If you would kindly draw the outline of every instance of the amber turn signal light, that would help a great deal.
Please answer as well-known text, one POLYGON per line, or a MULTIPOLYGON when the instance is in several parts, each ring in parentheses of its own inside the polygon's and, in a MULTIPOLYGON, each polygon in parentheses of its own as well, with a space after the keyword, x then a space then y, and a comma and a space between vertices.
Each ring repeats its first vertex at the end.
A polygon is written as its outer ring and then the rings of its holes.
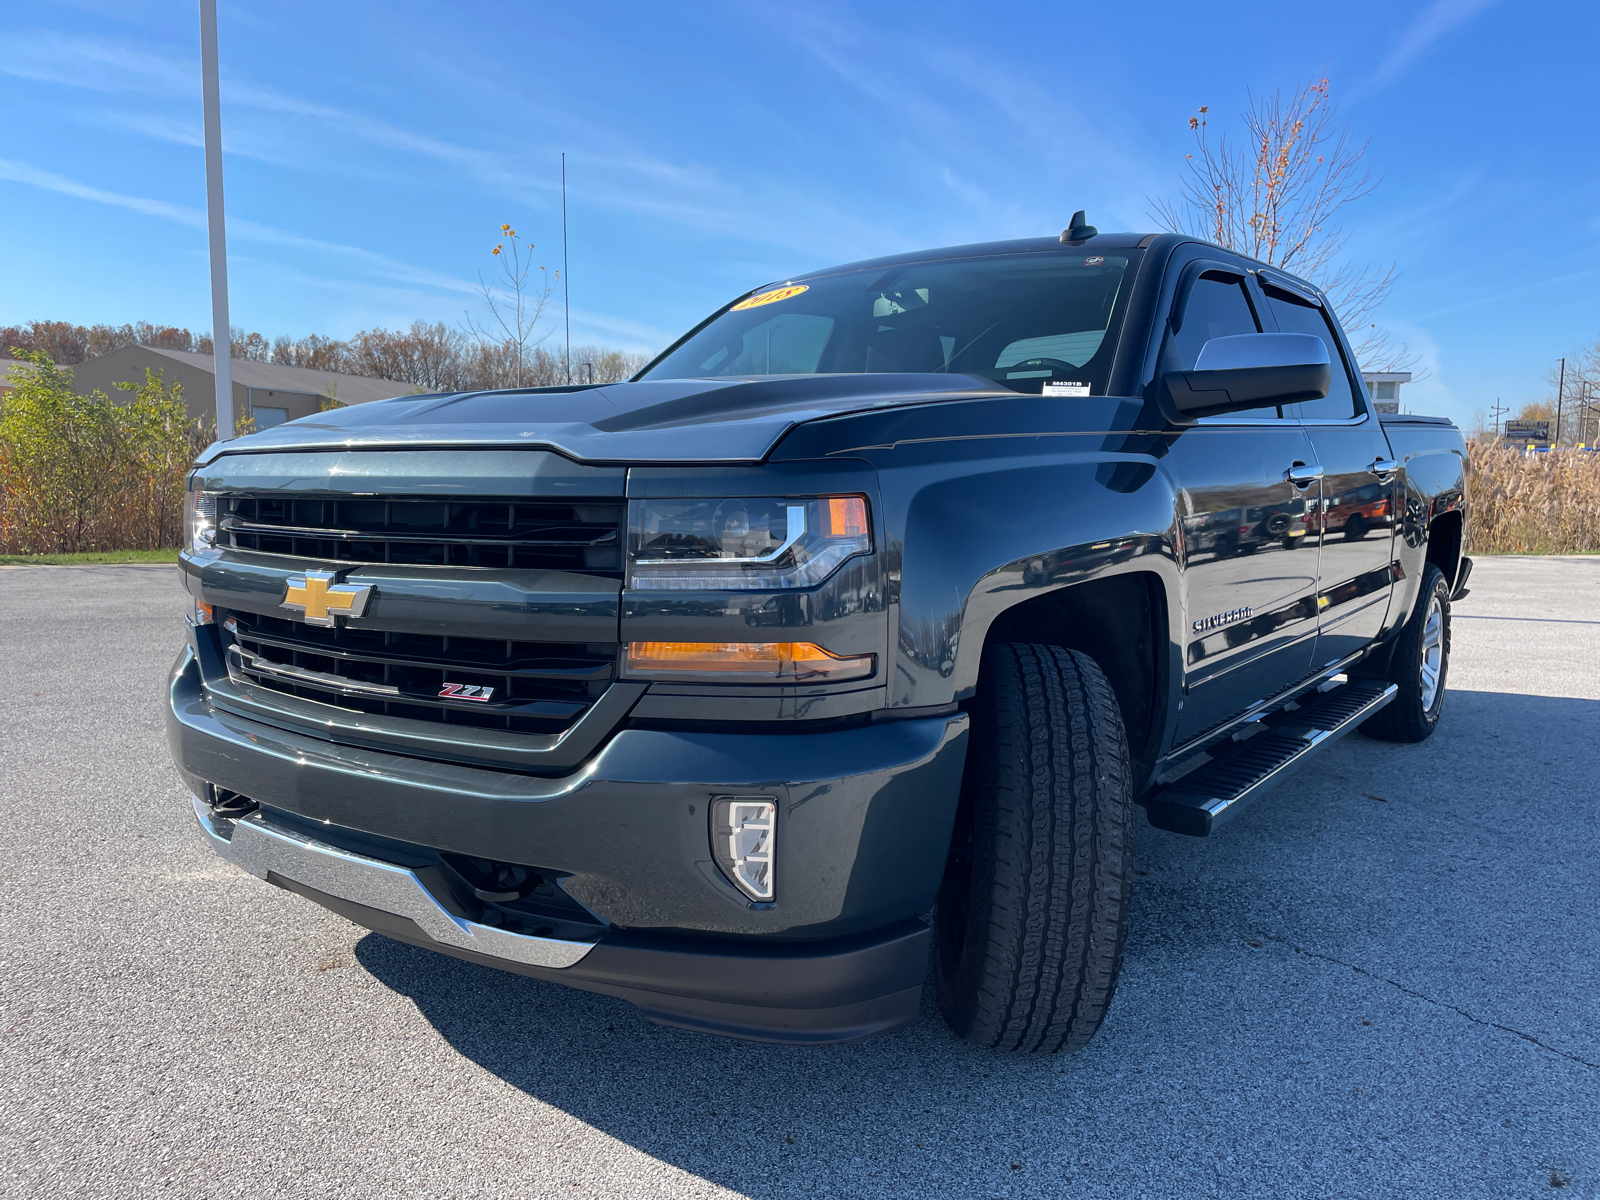
POLYGON ((825 516, 823 536, 835 538, 856 538, 869 536, 865 501, 859 497, 834 497, 825 500, 823 510, 825 516))
POLYGON ((627 644, 625 671, 634 677, 677 678, 735 678, 754 681, 815 682, 858 678, 872 674, 874 655, 840 657, 813 643, 751 642, 676 642, 636 641, 627 644))

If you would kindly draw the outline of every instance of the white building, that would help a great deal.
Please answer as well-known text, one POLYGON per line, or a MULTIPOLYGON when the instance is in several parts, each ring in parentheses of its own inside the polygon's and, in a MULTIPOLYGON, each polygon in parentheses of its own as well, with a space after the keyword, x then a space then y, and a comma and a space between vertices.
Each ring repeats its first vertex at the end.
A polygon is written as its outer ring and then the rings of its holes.
POLYGON ((1400 410, 1399 392, 1402 385, 1412 380, 1412 372, 1375 372, 1363 371, 1363 376, 1375 410, 1381 414, 1399 414, 1400 410))

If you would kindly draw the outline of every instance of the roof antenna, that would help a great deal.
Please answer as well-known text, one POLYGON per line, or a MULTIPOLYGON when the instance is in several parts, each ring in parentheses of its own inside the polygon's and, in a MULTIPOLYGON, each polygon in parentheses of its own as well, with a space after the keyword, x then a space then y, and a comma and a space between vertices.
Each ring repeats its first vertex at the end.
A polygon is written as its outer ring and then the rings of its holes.
POLYGON ((1061 244, 1071 244, 1079 242, 1098 233, 1097 228, 1087 224, 1085 210, 1079 210, 1073 214, 1067 229, 1062 232, 1060 238, 1061 244))

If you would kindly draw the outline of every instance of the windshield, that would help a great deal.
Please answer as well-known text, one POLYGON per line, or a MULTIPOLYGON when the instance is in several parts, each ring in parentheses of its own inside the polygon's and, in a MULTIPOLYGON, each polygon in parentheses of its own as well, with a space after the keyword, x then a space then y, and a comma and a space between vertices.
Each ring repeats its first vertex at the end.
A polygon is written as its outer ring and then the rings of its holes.
POLYGON ((915 263, 818 277, 766 289, 729 306, 639 377, 645 379, 752 377, 795 374, 931 372, 976 375, 1020 392, 1055 395, 1104 395, 1134 257, 1052 252, 915 263))

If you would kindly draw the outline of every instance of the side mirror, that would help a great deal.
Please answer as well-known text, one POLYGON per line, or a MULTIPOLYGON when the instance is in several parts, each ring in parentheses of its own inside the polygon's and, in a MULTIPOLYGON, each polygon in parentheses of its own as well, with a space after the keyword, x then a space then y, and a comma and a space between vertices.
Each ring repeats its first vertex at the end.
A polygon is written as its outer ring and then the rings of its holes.
POLYGON ((1327 346, 1320 337, 1310 334, 1288 333, 1255 333, 1214 338, 1204 343, 1193 370, 1165 372, 1161 380, 1177 412, 1189 419, 1272 405, 1324 398, 1331 385, 1331 368, 1327 346))

